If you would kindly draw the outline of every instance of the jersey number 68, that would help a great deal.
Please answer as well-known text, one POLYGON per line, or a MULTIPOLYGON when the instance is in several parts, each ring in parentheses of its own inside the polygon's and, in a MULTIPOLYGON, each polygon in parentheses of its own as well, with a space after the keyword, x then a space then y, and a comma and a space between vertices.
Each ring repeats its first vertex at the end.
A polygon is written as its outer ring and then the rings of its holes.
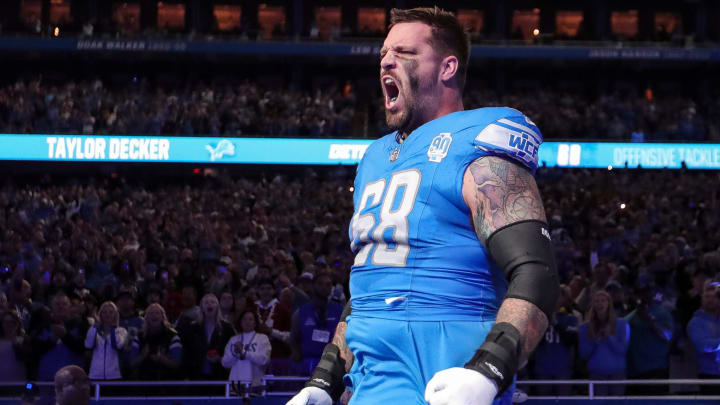
POLYGON ((408 243, 409 231, 408 217, 413 209, 418 192, 421 178, 420 171, 413 169, 393 173, 386 190, 386 179, 381 179, 367 184, 362 192, 358 207, 352 219, 352 239, 351 248, 356 254, 354 265, 361 266, 365 264, 372 249, 376 246, 372 258, 372 263, 376 265, 405 267, 410 250, 408 243), (379 222, 376 227, 377 218, 373 213, 361 213, 380 204, 382 198, 382 204, 379 211, 379 222), (390 242, 385 235, 391 231, 390 242), (388 241, 395 246, 390 247, 388 241), (401 190, 402 194, 398 195, 401 190))

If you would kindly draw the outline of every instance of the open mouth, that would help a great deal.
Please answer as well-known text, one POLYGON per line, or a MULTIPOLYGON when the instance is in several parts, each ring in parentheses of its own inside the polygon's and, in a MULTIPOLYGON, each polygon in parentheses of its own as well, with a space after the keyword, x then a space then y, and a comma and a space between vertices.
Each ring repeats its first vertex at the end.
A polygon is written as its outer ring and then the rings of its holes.
POLYGON ((400 95, 400 91, 397 83, 395 79, 390 76, 385 75, 381 79, 382 85, 385 96, 385 105, 386 109, 391 109, 395 106, 399 99, 400 95))

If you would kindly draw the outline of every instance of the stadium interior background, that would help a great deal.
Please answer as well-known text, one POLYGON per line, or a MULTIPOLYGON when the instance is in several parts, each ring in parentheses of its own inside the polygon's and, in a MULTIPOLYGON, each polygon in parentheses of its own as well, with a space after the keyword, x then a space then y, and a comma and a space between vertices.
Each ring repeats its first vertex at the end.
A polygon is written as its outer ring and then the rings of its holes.
MULTIPOLYGON (((393 1, 271 1, 193 0, 159 1, 63 0, 4 0, 0 2, 0 134, 163 137, 375 139, 386 133, 378 74, 378 52, 392 7, 433 6, 432 2, 393 1)), ((48 386, 25 389, 25 381, 37 381, 41 354, 32 352, 33 345, 44 326, 31 320, 57 290, 67 291, 81 318, 92 318, 98 305, 130 290, 140 314, 155 292, 173 322, 194 305, 183 301, 182 286, 195 285, 197 302, 206 292, 227 293, 250 308, 258 297, 258 273, 273 280, 276 299, 304 273, 330 272, 337 300, 348 299, 347 276, 352 260, 346 236, 352 209, 353 165, 265 165, 202 163, 36 161, 0 160, 0 286, 7 299, 2 313, 18 307, 25 331, 16 333, 20 342, 0 347, 0 362, 18 365, 0 376, 0 405, 30 396, 47 401, 48 386), (24 279, 30 287, 26 297, 21 294, 24 279)), ((465 96, 465 108, 506 105, 521 110, 538 124, 546 141, 717 144, 720 133, 720 3, 712 0, 660 1, 598 1, 484 0, 442 2, 441 7, 456 12, 471 33, 473 47, 465 96)), ((672 337, 649 358, 630 337, 627 363, 649 361, 657 366, 636 378, 697 378, 700 372, 687 326, 701 305, 702 281, 720 279, 720 173, 716 170, 541 167, 536 175, 552 231, 565 296, 558 311, 576 315, 579 325, 589 309, 589 292, 604 288, 610 292, 618 317, 634 313, 641 293, 651 287, 657 302, 673 319, 672 337)), ((521 371, 519 379, 588 379, 587 363, 578 352, 578 336, 564 330, 560 349, 570 357, 567 378, 544 372, 558 365, 537 358, 521 371)), ((578 396, 559 401, 568 405, 587 401, 587 385, 564 389, 523 386, 532 405, 552 396, 578 396)), ((621 395, 674 395, 719 394, 689 385, 625 387, 621 395)), ((165 398, 179 393, 156 387, 108 388, 109 395, 165 398)), ((274 375, 307 375, 287 367, 289 351, 278 358, 274 375)), ((210 392, 183 386, 181 396, 223 396, 225 388, 210 392)), ((293 392, 299 382, 273 382, 267 391, 293 392)), ((252 403, 284 403, 288 396, 258 396, 252 403)), ((202 380, 179 370, 174 380, 202 380)), ((0 343, 16 336, 3 329, 0 343)), ((186 404, 207 403, 187 398, 175 401, 186 404)), ((89 366, 91 354, 81 353, 89 366)), ((235 307, 226 314, 232 322, 235 307)))

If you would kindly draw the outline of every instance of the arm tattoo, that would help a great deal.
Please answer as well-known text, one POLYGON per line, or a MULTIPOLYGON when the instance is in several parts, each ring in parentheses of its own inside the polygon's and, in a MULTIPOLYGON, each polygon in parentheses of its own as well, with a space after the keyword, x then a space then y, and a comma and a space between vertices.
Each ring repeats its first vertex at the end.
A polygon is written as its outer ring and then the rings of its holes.
POLYGON ((503 226, 519 221, 531 219, 545 220, 544 211, 537 186, 531 173, 519 165, 498 157, 488 156, 474 161, 468 168, 475 186, 473 204, 471 204, 473 223, 475 231, 480 241, 484 244, 492 233, 503 226))
POLYGON ((527 362, 530 355, 540 341, 548 325, 548 320, 545 314, 536 306, 528 301, 512 298, 507 298, 503 301, 496 318, 496 322, 506 322, 510 323, 517 328, 520 333, 521 339, 521 355, 518 363, 521 367, 527 362))
MULTIPOLYGON (((485 245, 489 236, 499 228, 519 221, 535 219, 547 222, 537 186, 531 173, 523 167, 499 157, 487 156, 476 160, 468 167, 463 192, 471 212, 474 229, 480 241, 485 245)), ((548 324, 547 316, 535 305, 522 299, 507 298, 503 301, 496 318, 496 322, 508 322, 517 328, 521 336, 521 352, 519 364, 524 365, 542 337, 548 324)))
POLYGON ((345 368, 346 373, 350 371, 354 361, 354 357, 351 351, 347 345, 345 339, 345 335, 347 327, 347 322, 339 322, 336 329, 332 342, 334 344, 339 348, 340 353, 341 357, 345 362, 345 368))

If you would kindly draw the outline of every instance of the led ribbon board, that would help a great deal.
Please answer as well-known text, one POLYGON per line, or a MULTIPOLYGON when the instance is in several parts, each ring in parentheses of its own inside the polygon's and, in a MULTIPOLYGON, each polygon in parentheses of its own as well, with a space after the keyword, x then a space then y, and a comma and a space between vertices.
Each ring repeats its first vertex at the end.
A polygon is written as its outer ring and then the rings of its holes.
MULTIPOLYGON (((30 135, 0 134, 0 160, 14 161, 135 162, 162 162, 216 164, 234 163, 239 164, 285 164, 312 165, 357 164, 372 140, 356 139, 312 139, 256 138, 176 137, 121 136, 30 135)), ((606 168, 611 166, 615 168, 659 168, 680 169, 683 161, 691 169, 720 169, 720 144, 643 143, 565 142, 545 142, 539 147, 539 165, 567 167, 606 168)))

